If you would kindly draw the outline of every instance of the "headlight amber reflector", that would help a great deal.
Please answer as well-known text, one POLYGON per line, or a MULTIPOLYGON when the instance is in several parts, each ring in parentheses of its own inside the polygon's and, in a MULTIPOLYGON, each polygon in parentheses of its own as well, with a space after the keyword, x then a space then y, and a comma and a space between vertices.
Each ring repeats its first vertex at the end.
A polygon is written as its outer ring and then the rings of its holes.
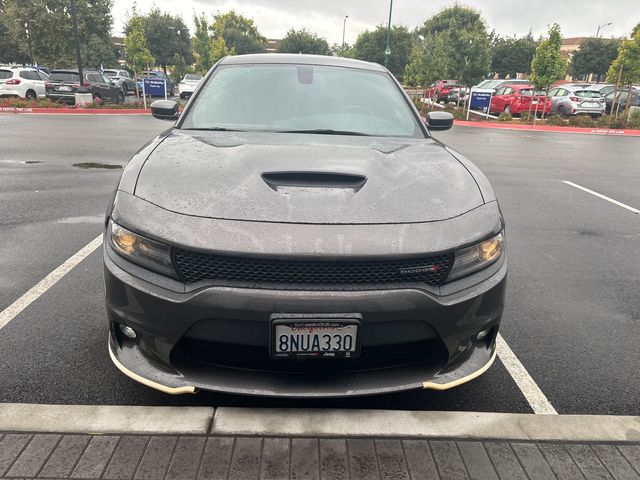
POLYGON ((493 237, 479 243, 455 252, 453 266, 447 278, 448 281, 454 280, 469 275, 485 268, 496 262, 502 254, 504 247, 502 232, 493 237))
POLYGON ((108 229, 110 242, 113 249, 121 256, 132 262, 162 274, 170 276, 175 278, 177 276, 171 260, 171 253, 170 246, 161 243, 138 235, 130 231, 110 220, 108 229))

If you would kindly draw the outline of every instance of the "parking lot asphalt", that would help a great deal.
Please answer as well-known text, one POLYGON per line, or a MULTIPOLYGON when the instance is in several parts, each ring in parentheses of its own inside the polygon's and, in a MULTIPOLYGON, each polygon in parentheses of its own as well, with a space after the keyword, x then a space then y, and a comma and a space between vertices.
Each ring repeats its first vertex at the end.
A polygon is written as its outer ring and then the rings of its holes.
MULTIPOLYGON (((558 413, 640 415, 640 349, 640 295, 640 216, 562 182, 570 181, 640 209, 640 139, 633 138, 504 131, 458 127, 436 136, 474 161, 492 181, 507 222, 510 268, 506 310, 502 326, 503 337, 558 413)), ((107 349, 100 251, 96 250, 0 331, 0 402, 157 405, 324 406, 362 408, 532 412, 527 400, 499 359, 483 377, 448 392, 421 391, 377 397, 309 402, 224 396, 204 393, 193 396, 170 397, 141 386, 123 376, 110 362, 107 349)), ((106 203, 119 175, 118 169, 80 168, 72 165, 87 162, 121 165, 149 138, 170 125, 145 116, 83 117, 2 115, 0 123, 0 312, 100 233, 106 203)))

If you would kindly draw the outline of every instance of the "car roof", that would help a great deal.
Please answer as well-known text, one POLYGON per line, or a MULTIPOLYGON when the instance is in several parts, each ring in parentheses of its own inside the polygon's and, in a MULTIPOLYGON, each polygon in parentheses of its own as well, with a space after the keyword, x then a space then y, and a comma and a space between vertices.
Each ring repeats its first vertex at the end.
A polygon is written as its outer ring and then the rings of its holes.
POLYGON ((32 67, 14 66, 0 66, 1 69, 5 70, 9 70, 18 72, 23 71, 38 71, 38 70, 32 67))
POLYGON ((561 88, 565 88, 572 91, 581 90, 593 90, 589 87, 593 86, 590 84, 565 84, 558 87, 561 88))
POLYGON ((378 64, 369 62, 342 57, 325 56, 321 55, 295 54, 285 54, 267 53, 265 54, 254 54, 230 56, 223 58, 220 62, 221 65, 254 64, 285 64, 306 65, 329 66, 343 67, 374 71, 385 71, 384 67, 378 64))
POLYGON ((506 84, 504 85, 513 84, 527 84, 531 83, 530 80, 522 79, 503 79, 499 80, 496 80, 501 84, 506 84))

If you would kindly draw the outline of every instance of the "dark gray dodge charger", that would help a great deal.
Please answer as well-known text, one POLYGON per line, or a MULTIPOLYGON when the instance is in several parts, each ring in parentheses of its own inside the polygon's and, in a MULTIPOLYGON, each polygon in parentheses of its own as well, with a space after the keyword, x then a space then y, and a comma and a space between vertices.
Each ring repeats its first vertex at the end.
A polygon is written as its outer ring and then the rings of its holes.
POLYGON ((174 102, 159 100, 152 105, 153 116, 176 123, 141 149, 127 164, 107 213, 104 247, 104 269, 111 359, 121 371, 136 381, 168 393, 193 393, 200 389, 237 394, 302 397, 333 397, 376 394, 422 388, 445 390, 473 379, 488 369, 495 358, 497 334, 503 309, 507 266, 503 219, 493 191, 484 175, 468 160, 431 137, 430 131, 451 128, 453 116, 442 112, 431 113, 424 122, 395 78, 380 65, 347 59, 318 56, 266 54, 228 57, 217 63, 199 85, 182 114, 174 102))

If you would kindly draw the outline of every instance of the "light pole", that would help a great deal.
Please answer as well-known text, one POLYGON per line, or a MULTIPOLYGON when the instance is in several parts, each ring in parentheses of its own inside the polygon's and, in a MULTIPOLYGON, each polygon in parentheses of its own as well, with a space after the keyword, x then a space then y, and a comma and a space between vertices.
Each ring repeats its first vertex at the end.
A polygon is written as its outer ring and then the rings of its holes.
POLYGON ((391 53, 390 47, 391 37, 391 22, 392 12, 393 0, 390 0, 389 18, 388 25, 387 40, 386 44, 385 57, 385 68, 388 68, 388 65, 389 57, 391 53))
POLYGON ((609 23, 601 24, 603 25, 598 25, 595 39, 599 38, 600 31, 606 27, 612 25, 612 24, 610 21, 609 23))
POLYGON ((80 84, 79 91, 83 91, 84 83, 84 78, 83 74, 79 40, 78 31, 77 15, 76 8, 76 0, 71 0, 71 6, 72 22, 76 54, 77 66, 78 64, 79 82, 80 84))
POLYGON ((29 27, 29 22, 24 22, 25 31, 27 40, 29 54, 30 66, 34 66, 32 50, 31 35, 29 27))
POLYGON ((348 19, 349 15, 346 15, 343 21, 343 28, 342 43, 341 52, 342 56, 344 56, 345 40, 345 36, 346 20, 348 19))

